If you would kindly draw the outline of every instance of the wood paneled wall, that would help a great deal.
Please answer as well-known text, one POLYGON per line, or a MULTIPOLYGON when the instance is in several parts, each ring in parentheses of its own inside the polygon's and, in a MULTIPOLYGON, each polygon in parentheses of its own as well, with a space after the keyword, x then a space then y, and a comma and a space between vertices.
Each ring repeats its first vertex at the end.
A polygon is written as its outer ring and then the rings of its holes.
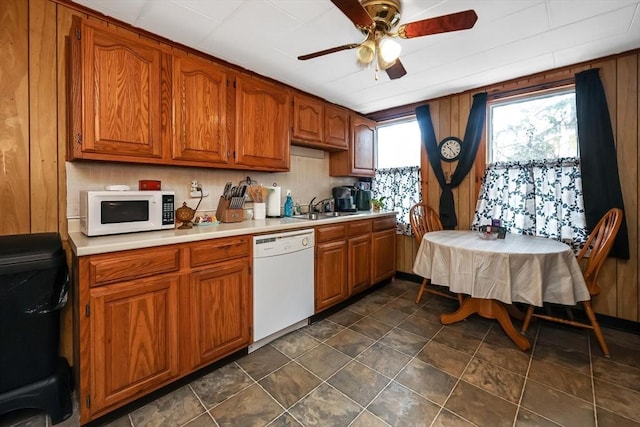
MULTIPOLYGON (((0 7, 0 164, 2 176, 0 183, 0 198, 2 202, 2 220, 0 224, 0 235, 46 232, 59 232, 66 246, 66 186, 65 157, 67 129, 66 88, 66 36, 70 29, 72 10, 48 0, 1 0, 0 7)), ((72 364, 73 358, 71 339, 72 323, 70 302, 63 310, 61 318, 62 326, 61 352, 72 364)))
MULTIPOLYGON (((640 52, 634 51, 625 54, 567 67, 477 89, 472 91, 423 102, 429 104, 437 140, 451 135, 463 138, 473 94, 486 91, 490 94, 557 81, 572 77, 578 72, 591 68, 599 68, 606 94, 617 148, 617 155, 629 236, 631 258, 627 261, 608 259, 600 274, 601 295, 594 298, 595 312, 633 321, 640 321, 640 292, 638 267, 640 259, 638 248, 640 242, 638 218, 638 200, 640 184, 638 169, 640 158, 639 143, 640 123, 640 96, 639 92, 640 70, 640 52)), ((486 155, 486 142, 483 137, 475 164, 462 185, 454 190, 454 195, 459 229, 469 229, 474 215, 477 196, 484 171, 486 155)), ((423 200, 436 209, 439 205, 440 189, 432 169, 427 160, 423 149, 423 200)), ((398 270, 410 272, 402 269, 411 264, 404 256, 415 256, 415 252, 409 248, 411 241, 401 237, 398 242, 398 270)), ((444 172, 452 173, 456 164, 443 163, 444 172)), ((382 116, 389 113, 378 112, 372 116, 382 116)), ((412 113, 416 106, 411 106, 406 112, 412 113)), ((401 114, 399 110, 391 113, 395 115, 401 114)))

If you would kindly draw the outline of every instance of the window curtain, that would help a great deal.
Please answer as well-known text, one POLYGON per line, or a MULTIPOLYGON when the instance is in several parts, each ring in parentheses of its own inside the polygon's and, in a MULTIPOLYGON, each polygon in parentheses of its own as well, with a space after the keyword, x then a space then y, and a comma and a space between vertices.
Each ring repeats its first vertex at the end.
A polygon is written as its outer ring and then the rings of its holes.
POLYGON ((389 210, 394 210, 398 213, 396 218, 397 224, 397 230, 399 234, 412 235, 409 217, 409 211, 412 206, 421 201, 420 182, 420 166, 377 169, 373 180, 373 197, 378 198, 385 197, 385 208, 389 210))
POLYGON ((457 225, 457 219, 452 189, 460 185, 473 165, 482 135, 486 114, 487 93, 480 93, 473 96, 473 101, 464 135, 461 154, 455 170, 451 178, 451 182, 447 183, 444 176, 437 143, 428 105, 416 107, 416 116, 421 132, 422 140, 426 150, 429 161, 442 190, 439 208, 440 219, 445 229, 454 229, 457 225))
POLYGON ((570 241, 576 250, 586 242, 587 237, 580 165, 580 160, 576 158, 526 162, 499 162, 488 165, 483 180, 472 228, 477 231, 484 225, 490 225, 493 218, 501 219, 508 232, 546 237, 561 241, 570 241))
MULTIPOLYGON (((599 69, 591 69, 575 75, 577 125, 578 129, 578 139, 583 176, 584 201, 587 229, 592 230, 603 215, 610 209, 614 207, 621 208, 624 212, 624 207, 619 177, 616 151, 606 98, 603 86, 599 76, 599 69)), ((610 256, 622 259, 629 259, 629 247, 626 215, 623 220, 611 251, 610 256)))

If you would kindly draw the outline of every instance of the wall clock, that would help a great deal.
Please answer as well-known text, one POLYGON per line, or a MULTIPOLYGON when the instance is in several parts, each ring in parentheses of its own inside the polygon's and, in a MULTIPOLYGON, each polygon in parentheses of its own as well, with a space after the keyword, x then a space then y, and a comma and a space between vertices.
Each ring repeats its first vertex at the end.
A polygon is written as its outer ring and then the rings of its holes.
POLYGON ((461 154, 462 148, 462 141, 456 137, 451 136, 445 138, 439 143, 438 147, 440 155, 441 160, 448 162, 452 162, 458 160, 461 154))

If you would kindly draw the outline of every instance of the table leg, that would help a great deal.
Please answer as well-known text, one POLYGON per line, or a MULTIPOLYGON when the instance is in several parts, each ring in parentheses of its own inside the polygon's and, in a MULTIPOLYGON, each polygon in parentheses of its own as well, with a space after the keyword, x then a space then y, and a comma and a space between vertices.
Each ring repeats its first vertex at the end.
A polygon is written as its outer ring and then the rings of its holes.
POLYGON ((512 322, 508 312, 504 305, 499 301, 491 299, 483 299, 468 297, 464 299, 460 308, 455 312, 441 315, 440 318, 441 323, 446 325, 458 322, 465 319, 472 314, 477 314, 483 317, 497 320, 509 338, 515 343, 517 347, 524 351, 530 350, 531 346, 527 338, 516 330, 512 322))

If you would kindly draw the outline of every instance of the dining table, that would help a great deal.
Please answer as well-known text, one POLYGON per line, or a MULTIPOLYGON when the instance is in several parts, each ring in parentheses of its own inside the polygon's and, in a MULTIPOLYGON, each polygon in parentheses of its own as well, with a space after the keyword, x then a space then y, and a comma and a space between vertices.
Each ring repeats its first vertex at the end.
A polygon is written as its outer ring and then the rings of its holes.
POLYGON ((412 271, 435 284, 448 287, 451 292, 466 295, 457 311, 440 315, 440 321, 446 325, 461 321, 473 314, 497 320, 509 338, 523 351, 529 350, 531 346, 527 337, 515 328, 511 319, 512 315, 516 317, 519 312, 512 304, 517 302, 541 307, 546 302, 574 306, 577 302, 589 300, 590 296, 580 267, 570 246, 562 242, 547 238, 507 233, 504 239, 493 239, 479 231, 467 230, 446 230, 424 233, 412 271))

